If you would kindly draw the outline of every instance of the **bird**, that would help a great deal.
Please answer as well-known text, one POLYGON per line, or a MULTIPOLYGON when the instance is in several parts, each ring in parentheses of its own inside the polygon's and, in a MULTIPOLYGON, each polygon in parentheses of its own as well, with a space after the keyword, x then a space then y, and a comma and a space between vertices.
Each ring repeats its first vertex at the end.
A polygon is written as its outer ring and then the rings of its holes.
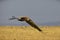
POLYGON ((14 17, 16 16, 11 16, 13 17, 8 20, 18 19, 16 20, 20 21, 24 21, 34 28, 38 30, 38 31, 42 31, 32 20, 32 19, 26 16, 23 16, 19 18, 14 17))

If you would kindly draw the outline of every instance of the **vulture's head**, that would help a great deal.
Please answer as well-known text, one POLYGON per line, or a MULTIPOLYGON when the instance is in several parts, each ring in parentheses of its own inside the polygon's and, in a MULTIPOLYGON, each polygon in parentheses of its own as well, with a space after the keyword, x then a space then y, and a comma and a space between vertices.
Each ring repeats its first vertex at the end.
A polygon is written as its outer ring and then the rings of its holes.
POLYGON ((20 21, 29 21, 29 17, 21 17, 17 20, 20 21))

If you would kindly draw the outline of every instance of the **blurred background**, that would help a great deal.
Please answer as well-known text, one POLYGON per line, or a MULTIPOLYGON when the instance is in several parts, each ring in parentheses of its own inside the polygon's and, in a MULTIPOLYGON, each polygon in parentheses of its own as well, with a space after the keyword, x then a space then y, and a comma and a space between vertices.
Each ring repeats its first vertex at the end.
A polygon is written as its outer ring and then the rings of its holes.
POLYGON ((24 25, 28 25, 28 24, 24 22, 20 22, 16 20, 12 20, 12 21, 7 19, 11 18, 13 16, 19 17, 22 16, 28 16, 38 25, 60 25, 60 0, 0 0, 0 25, 22 25, 20 26, 24 25))

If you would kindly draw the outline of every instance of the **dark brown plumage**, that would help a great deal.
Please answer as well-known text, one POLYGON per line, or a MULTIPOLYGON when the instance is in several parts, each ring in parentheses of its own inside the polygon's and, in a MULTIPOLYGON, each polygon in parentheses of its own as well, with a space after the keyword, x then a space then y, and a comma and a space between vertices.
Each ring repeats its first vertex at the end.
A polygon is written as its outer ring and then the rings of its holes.
POLYGON ((20 21, 25 21, 26 22, 33 27, 39 31, 43 31, 39 28, 38 27, 29 17, 20 17, 22 18, 17 20, 20 21))

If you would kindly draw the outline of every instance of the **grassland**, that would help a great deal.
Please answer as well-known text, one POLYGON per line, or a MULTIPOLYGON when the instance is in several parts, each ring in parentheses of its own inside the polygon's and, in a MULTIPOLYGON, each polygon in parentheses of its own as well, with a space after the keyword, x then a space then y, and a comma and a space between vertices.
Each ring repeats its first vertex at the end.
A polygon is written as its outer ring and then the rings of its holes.
POLYGON ((26 26, 0 26, 0 40, 60 40, 60 26, 42 26, 39 28, 43 30, 44 31, 40 32, 37 30, 29 26, 30 27, 26 26))

